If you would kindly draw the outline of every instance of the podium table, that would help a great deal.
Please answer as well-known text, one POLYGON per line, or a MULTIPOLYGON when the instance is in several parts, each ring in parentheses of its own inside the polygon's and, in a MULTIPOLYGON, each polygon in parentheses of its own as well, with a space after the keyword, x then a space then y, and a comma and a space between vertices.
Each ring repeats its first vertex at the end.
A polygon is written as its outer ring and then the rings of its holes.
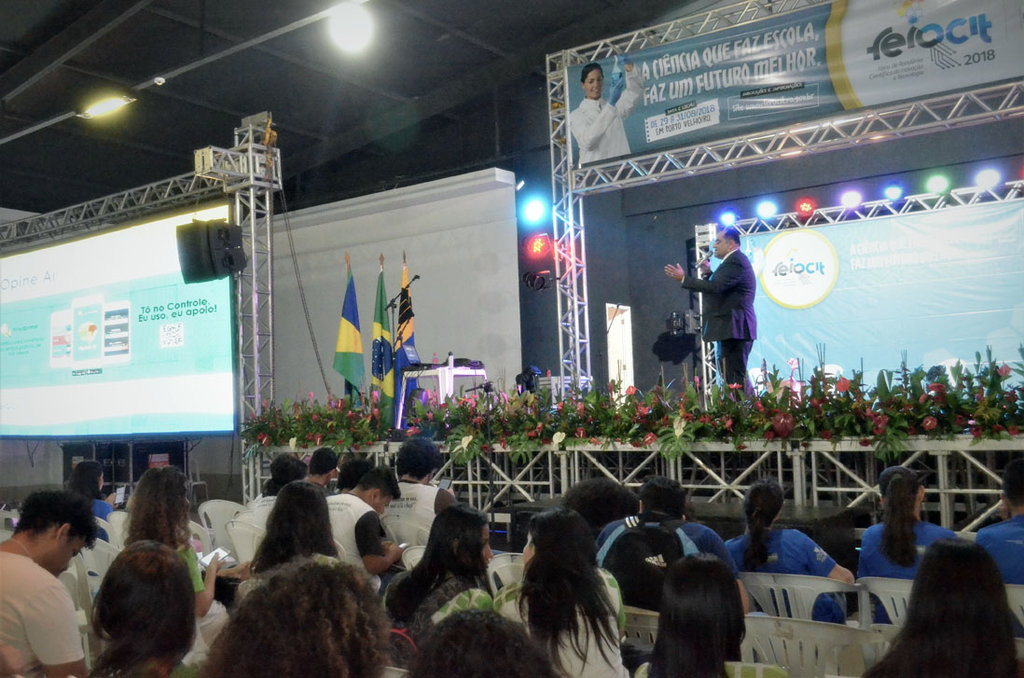
POLYGON ((466 365, 456 365, 453 357, 449 355, 447 362, 438 364, 431 364, 411 366, 403 370, 401 382, 401 391, 398 399, 396 420, 401 428, 404 428, 404 409, 407 392, 407 385, 410 380, 437 379, 437 396, 440 403, 455 395, 455 379, 472 379, 474 388, 487 380, 486 371, 483 366, 473 367, 466 365))

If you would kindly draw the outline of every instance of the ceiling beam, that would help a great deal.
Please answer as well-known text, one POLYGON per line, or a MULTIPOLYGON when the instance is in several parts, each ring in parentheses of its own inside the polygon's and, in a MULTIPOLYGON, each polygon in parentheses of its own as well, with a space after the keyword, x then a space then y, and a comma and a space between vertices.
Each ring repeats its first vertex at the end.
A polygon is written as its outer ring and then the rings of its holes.
POLYGON ((415 100, 415 115, 407 116, 397 115, 373 125, 355 125, 348 131, 284 157, 283 168, 285 177, 293 177, 404 129, 469 101, 495 88, 521 79, 535 72, 539 64, 544 64, 547 54, 644 26, 660 18, 667 12, 680 9, 680 0, 647 0, 642 3, 626 2, 612 8, 594 13, 581 21, 563 28, 536 41, 527 49, 507 59, 498 59, 415 100))
POLYGON ((148 5, 153 0, 103 0, 59 33, 51 38, 0 76, 0 102, 6 104, 46 75, 59 67, 65 62, 101 38, 118 25, 148 5))

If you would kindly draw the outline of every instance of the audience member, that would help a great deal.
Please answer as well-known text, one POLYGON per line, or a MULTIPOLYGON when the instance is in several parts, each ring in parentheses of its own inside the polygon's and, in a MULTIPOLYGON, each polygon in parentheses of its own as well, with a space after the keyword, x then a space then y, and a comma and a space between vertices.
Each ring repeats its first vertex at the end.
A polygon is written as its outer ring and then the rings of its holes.
POLYGON ((376 581, 378 588, 386 577, 380 578, 400 559, 404 549, 398 545, 384 539, 384 533, 380 519, 389 503, 401 495, 394 473, 389 468, 382 466, 373 469, 362 477, 354 489, 329 497, 327 501, 333 537, 345 550, 350 557, 358 555, 365 569, 376 581))
POLYGON ((319 487, 325 496, 329 494, 329 483, 338 477, 338 454, 332 449, 328 447, 320 447, 313 452, 310 458, 308 469, 308 481, 319 487))
POLYGON ((276 502, 267 520, 266 533, 258 548, 250 566, 251 578, 239 585, 238 598, 243 597, 283 566, 291 562, 312 560, 327 565, 339 563, 338 554, 332 535, 326 499, 316 485, 302 480, 289 482, 278 494, 276 502))
POLYGON ((355 454, 350 452, 344 455, 339 465, 339 472, 337 486, 338 491, 341 492, 354 489, 363 476, 374 468, 373 464, 369 459, 357 457, 355 454))
POLYGON ((434 474, 442 465, 442 458, 436 445, 426 438, 414 437, 404 442, 398 451, 397 468, 401 497, 393 500, 387 510, 387 515, 396 519, 388 524, 398 541, 411 544, 418 543, 418 532, 421 527, 429 528, 436 514, 455 503, 455 498, 451 491, 441 489, 430 484, 434 474))
POLYGON ((137 541, 125 548, 112 563, 103 580, 95 601, 92 623, 97 635, 103 642, 103 650, 95 662, 90 677, 130 676, 134 678, 184 678, 197 675, 197 670, 182 665, 181 661, 193 644, 196 631, 195 603, 189 571, 184 561, 169 547, 154 541, 137 541))
POLYGON ((379 599, 370 589, 361 573, 349 565, 326 566, 316 563, 295 563, 273 575, 266 584, 253 590, 236 608, 223 632, 212 647, 202 675, 208 678, 281 678, 289 676, 321 676, 335 678, 377 678, 388 663, 388 623, 379 599))
MULTIPOLYGON (((92 460, 82 460, 75 465, 70 476, 67 489, 86 497, 91 503, 95 517, 107 520, 114 507, 114 494, 104 497, 102 493, 103 483, 103 468, 100 462, 92 460)), ((98 537, 109 542, 109 537, 104 529, 99 529, 98 537)))
POLYGON ((982 546, 961 540, 941 539, 932 543, 925 552, 914 580, 904 625, 888 653, 865 674, 865 678, 973 678, 983 676, 987 678, 1017 678, 1024 675, 1024 665, 1017 662, 1005 586, 995 563, 982 546))
POLYGON ((97 529, 90 502, 81 495, 68 491, 39 491, 31 494, 25 501, 13 536, 0 546, 0 646, 6 646, 5 662, 21 662, 19 673, 27 678, 46 677, 84 676, 86 672, 85 658, 74 605, 65 587, 57 578, 68 566, 72 557, 95 542, 97 529))
POLYGON ((530 521, 524 557, 524 580, 504 586, 494 600, 495 610, 515 621, 523 622, 531 636, 540 642, 559 671, 566 676, 586 676, 590 678, 625 678, 628 673, 622 662, 618 640, 625 625, 625 615, 618 585, 613 576, 597 567, 595 544, 586 521, 576 512, 560 507, 546 510, 533 516, 530 521))
POLYGON ((276 500, 277 494, 284 486, 293 481, 306 478, 308 468, 302 460, 291 454, 278 454, 272 461, 270 465, 270 471, 271 477, 265 482, 262 495, 252 501, 249 506, 253 513, 252 522, 261 527, 265 527, 268 516, 276 500))
MULTIPOLYGON (((885 469, 879 476, 879 488, 882 496, 883 522, 867 528, 862 537, 857 576, 914 579, 920 559, 926 547, 938 539, 956 537, 952 531, 921 520, 921 508, 924 498, 924 489, 913 470, 900 466, 893 466, 885 469)), ((876 623, 891 623, 882 605, 876 605, 874 619, 876 623)))
POLYGON ((639 500, 635 493, 623 485, 607 477, 598 477, 581 481, 570 487, 562 499, 562 507, 577 511, 587 522, 596 539, 604 527, 613 521, 637 514, 639 510, 639 500))
POLYGON ((200 629, 207 644, 211 643, 226 620, 226 611, 223 605, 214 599, 216 576, 220 566, 219 558, 214 555, 203 576, 200 570, 196 553, 190 542, 189 513, 186 477, 179 469, 173 466, 149 468, 141 478, 135 489, 128 524, 127 544, 145 540, 157 541, 175 550, 188 566, 195 598, 195 614, 199 619, 200 629))
POLYGON ((1001 507, 1003 522, 979 530, 975 542, 985 548, 996 562, 1006 584, 1024 585, 1024 458, 1018 458, 1008 463, 1004 471, 1001 507))
MULTIPOLYGON (((826 577, 849 584, 854 584, 853 573, 840 565, 803 532, 795 529, 773 529, 774 524, 780 513, 784 502, 783 489, 774 479, 763 479, 752 484, 745 495, 744 508, 747 530, 745 535, 729 540, 726 544, 734 561, 743 572, 809 575, 826 577)), ((815 601, 813 620, 845 624, 845 613, 832 597, 823 594, 815 601)))
MULTIPOLYGON (((650 664, 640 667, 635 675, 639 678, 715 678, 740 676, 732 662, 740 662, 740 647, 745 630, 742 602, 730 568, 718 558, 708 554, 699 554, 678 560, 669 567, 665 577, 657 636, 650 664)), ((765 678, 785 677, 786 671, 772 667, 765 670, 765 678)))
MULTIPOLYGON (((677 481, 661 476, 652 476, 640 488, 640 514, 608 524, 598 538, 598 565, 609 570, 621 586, 625 604, 651 610, 659 610, 665 570, 678 558, 699 553, 709 553, 721 559, 736 574, 737 569, 729 552, 718 534, 706 526, 687 521, 684 515, 686 503, 686 491, 677 481)), ((748 610, 746 593, 741 582, 737 578, 736 582, 744 608, 748 610)))
POLYGON ((551 662, 540 645, 526 634, 522 626, 492 612, 479 610, 470 610, 454 614, 439 623, 431 632, 420 648, 410 673, 411 678, 557 678, 551 662))
POLYGON ((434 521, 422 559, 412 570, 397 576, 388 588, 385 606, 395 622, 404 625, 417 643, 421 641, 432 626, 453 613, 469 609, 491 610, 494 605, 486 585, 487 564, 492 556, 487 518, 483 513, 472 507, 456 505, 443 510, 434 521))

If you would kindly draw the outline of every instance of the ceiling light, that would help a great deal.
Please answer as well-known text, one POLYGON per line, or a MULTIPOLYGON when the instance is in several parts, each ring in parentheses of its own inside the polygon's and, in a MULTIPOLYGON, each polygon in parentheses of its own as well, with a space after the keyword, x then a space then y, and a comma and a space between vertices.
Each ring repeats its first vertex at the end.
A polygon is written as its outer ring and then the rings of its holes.
POLYGON ((338 47, 344 51, 352 53, 360 52, 370 45, 374 32, 374 23, 372 15, 360 2, 343 2, 335 7, 327 22, 329 32, 332 39, 338 47))
POLYGON ((101 100, 91 105, 82 112, 78 113, 77 116, 82 118, 89 119, 106 115, 118 110, 126 105, 135 101, 134 98, 126 96, 119 96, 117 97, 112 97, 101 100))

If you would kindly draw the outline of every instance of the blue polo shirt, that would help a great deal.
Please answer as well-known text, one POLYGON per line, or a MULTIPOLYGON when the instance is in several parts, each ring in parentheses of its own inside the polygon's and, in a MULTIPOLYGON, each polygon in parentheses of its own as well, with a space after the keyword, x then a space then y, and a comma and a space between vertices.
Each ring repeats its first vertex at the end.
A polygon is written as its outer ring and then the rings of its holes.
MULTIPOLYGON (((806 575, 826 577, 836 565, 836 561, 811 539, 799 530, 791 529, 778 529, 769 531, 766 544, 768 552, 768 561, 755 571, 761 573, 806 575)), ((845 615, 842 609, 830 595, 820 595, 815 602, 812 618, 816 621, 822 621, 836 623, 845 623, 845 615)), ((726 546, 740 571, 744 571, 744 554, 749 544, 749 534, 726 541, 726 546)))
POLYGON ((1010 519, 982 529, 977 532, 976 543, 985 548, 994 559, 1001 573, 1006 584, 1019 585, 1024 585, 1024 513, 1010 519))

